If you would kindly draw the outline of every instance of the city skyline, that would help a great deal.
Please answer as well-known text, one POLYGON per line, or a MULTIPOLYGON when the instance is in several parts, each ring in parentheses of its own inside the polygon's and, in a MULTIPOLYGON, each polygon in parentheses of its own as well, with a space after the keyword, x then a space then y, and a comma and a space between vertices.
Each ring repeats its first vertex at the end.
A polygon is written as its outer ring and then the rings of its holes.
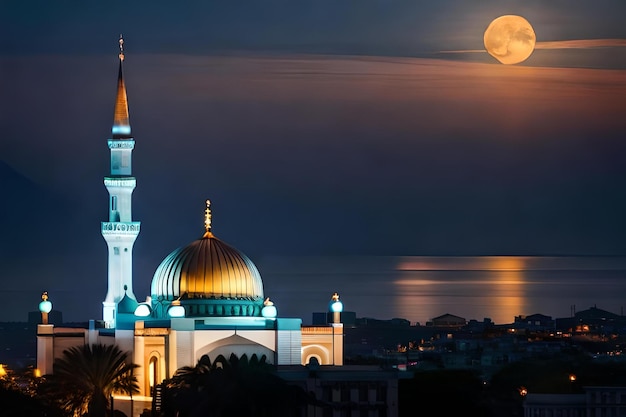
MULTIPOLYGON (((143 226, 135 247, 135 286, 144 289, 164 255, 202 235, 204 200, 213 201, 214 233, 258 262, 272 256, 625 255, 625 164, 626 29, 622 21, 626 5, 619 1, 581 2, 499 1, 473 2, 447 0, 439 2, 253 2, 236 5, 193 3, 183 8, 163 2, 68 7, 42 2, 10 2, 3 4, 1 55, 3 101, 1 110, 4 211, 2 215, 4 279, 17 282, 1 294, 26 302, 47 289, 88 293, 100 304, 106 283, 106 246, 99 232, 99 222, 106 220, 107 194, 101 180, 108 172, 108 140, 112 123, 119 33, 125 37, 125 70, 132 131, 135 138, 133 216, 143 226), (500 64, 483 50, 483 32, 492 19, 504 14, 520 14, 532 24, 538 38, 534 53, 525 61, 512 67, 500 64)), ((7 307, 0 314, 14 317, 7 307)))

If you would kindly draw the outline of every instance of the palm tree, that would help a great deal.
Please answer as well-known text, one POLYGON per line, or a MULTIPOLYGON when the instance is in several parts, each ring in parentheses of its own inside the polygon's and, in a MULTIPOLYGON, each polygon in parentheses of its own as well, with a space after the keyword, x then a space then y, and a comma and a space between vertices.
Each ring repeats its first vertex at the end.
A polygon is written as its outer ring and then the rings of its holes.
POLYGON ((46 376, 46 382, 43 386, 43 394, 52 399, 64 409, 74 415, 82 415, 86 412, 88 417, 105 417, 107 409, 108 399, 113 393, 131 394, 139 392, 137 380, 133 372, 139 365, 127 363, 128 353, 122 351, 115 345, 94 344, 73 347, 64 351, 62 356, 55 361, 53 367, 53 375, 46 376))
POLYGON ((221 417, 242 416, 281 416, 292 415, 298 409, 306 404, 307 397, 302 389, 289 385, 274 373, 274 367, 266 361, 265 355, 260 359, 254 354, 249 360, 246 354, 239 357, 231 353, 229 360, 220 354, 212 363, 207 355, 202 356, 195 367, 185 367, 178 369, 172 378, 166 382, 163 403, 165 416, 217 416, 221 417))

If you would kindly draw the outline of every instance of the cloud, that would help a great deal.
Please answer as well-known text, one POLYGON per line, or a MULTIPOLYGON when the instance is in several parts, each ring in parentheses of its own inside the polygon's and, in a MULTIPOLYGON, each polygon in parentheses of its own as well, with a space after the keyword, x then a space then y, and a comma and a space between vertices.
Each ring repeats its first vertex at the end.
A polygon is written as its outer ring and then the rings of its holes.
MULTIPOLYGON (((547 41, 536 42, 535 49, 585 49, 598 48, 621 47, 626 47, 626 39, 581 39, 579 40, 547 41)), ((439 53, 445 54, 466 53, 486 53, 486 49, 470 49, 466 50, 443 50, 437 52, 439 53)))
POLYGON ((471 49, 469 50, 444 50, 438 51, 438 53, 447 54, 466 53, 484 53, 488 52, 484 49, 471 49))
POLYGON ((619 47, 626 47, 626 39, 583 39, 579 40, 551 41, 537 42, 534 49, 585 49, 596 48, 619 47))

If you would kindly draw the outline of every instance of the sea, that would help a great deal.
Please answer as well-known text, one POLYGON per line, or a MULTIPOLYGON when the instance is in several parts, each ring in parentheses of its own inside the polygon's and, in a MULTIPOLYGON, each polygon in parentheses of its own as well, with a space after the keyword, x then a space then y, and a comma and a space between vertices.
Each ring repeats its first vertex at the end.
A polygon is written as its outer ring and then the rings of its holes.
POLYGON ((421 325, 443 314, 453 314, 472 321, 488 319, 497 324, 514 323, 515 317, 539 313, 556 318, 572 317, 576 312, 595 307, 623 316, 626 303, 626 257, 614 256, 455 256, 315 257, 308 257, 267 257, 255 261, 263 278, 265 295, 275 303, 280 317, 301 317, 304 325, 312 322, 312 312, 326 312, 333 293, 338 293, 346 311, 355 312, 356 316, 385 320, 395 318, 402 318, 421 325))
MULTIPOLYGON (((626 306, 626 256, 352 256, 263 256, 253 258, 263 280, 264 293, 277 307, 279 317, 301 318, 304 324, 311 324, 314 312, 327 312, 333 293, 338 292, 346 312, 354 312, 356 317, 386 320, 399 317, 422 326, 434 318, 446 314, 452 314, 470 320, 482 321, 487 318, 497 324, 513 323, 516 317, 539 313, 556 318, 572 317, 576 312, 594 307, 622 315, 626 306)), ((64 321, 69 322, 101 318, 102 301, 106 293, 106 280, 96 283, 92 282, 54 283, 44 289, 49 292, 54 310, 62 312, 64 321)), ((31 285, 27 288, 7 286, 0 291, 5 297, 0 310, 0 321, 27 321, 29 311, 37 311, 42 289, 31 285)), ((135 296, 142 302, 148 294, 151 276, 144 280, 134 279, 135 296)))

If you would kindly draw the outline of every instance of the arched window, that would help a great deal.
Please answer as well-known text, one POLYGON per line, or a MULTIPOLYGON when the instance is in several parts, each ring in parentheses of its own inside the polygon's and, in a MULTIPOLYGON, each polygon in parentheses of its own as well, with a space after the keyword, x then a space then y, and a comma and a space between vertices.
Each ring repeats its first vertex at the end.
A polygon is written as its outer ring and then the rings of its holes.
POLYGON ((154 356, 153 355, 150 359, 148 368, 149 390, 152 396, 152 394, 153 390, 157 383, 159 375, 158 366, 158 358, 154 356))
POLYGON ((323 362, 322 361, 321 357, 317 354, 310 354, 306 357, 305 364, 310 364, 319 365, 323 362))

